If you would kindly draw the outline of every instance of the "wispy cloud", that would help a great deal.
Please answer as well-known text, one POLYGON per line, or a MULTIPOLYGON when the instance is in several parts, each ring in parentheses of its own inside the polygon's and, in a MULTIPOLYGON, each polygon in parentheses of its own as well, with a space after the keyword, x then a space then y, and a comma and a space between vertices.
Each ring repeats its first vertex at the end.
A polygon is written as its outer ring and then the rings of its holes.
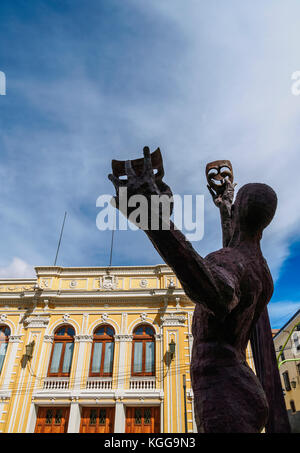
MULTIPOLYGON (((64 210, 68 212, 59 261, 63 265, 102 265, 108 263, 111 232, 99 232, 96 227, 96 198, 103 193, 113 193, 113 188, 107 179, 111 159, 129 159, 141 156, 143 145, 161 148, 165 162, 166 180, 175 193, 206 193, 205 236, 195 247, 203 255, 221 247, 221 233, 218 214, 207 192, 204 171, 206 162, 225 157, 232 161, 238 187, 246 183, 261 181, 269 184, 278 192, 279 204, 275 219, 264 235, 262 245, 275 279, 288 254, 290 244, 299 237, 300 205, 300 179, 296 176, 291 180, 291 173, 299 164, 300 138, 298 132, 300 116, 300 98, 291 95, 291 73, 300 68, 299 50, 300 32, 296 18, 300 16, 300 4, 295 1, 282 2, 254 1, 248 4, 232 0, 225 3, 173 0, 142 2, 136 0, 100 2, 90 1, 88 7, 76 0, 70 2, 66 0, 64 9, 51 2, 44 2, 42 6, 27 5, 25 11, 4 0, 1 34, 1 61, 7 76, 7 95, 1 98, 0 171, 1 181, 1 232, 0 265, 9 268, 13 256, 33 265, 53 264, 64 210)), ((162 262, 143 232, 126 231, 116 233, 113 264, 142 264, 162 262)))
POLYGON ((17 257, 14 257, 10 263, 6 266, 4 266, 0 267, 0 278, 30 278, 35 277, 35 272, 33 266, 30 265, 21 259, 17 257))

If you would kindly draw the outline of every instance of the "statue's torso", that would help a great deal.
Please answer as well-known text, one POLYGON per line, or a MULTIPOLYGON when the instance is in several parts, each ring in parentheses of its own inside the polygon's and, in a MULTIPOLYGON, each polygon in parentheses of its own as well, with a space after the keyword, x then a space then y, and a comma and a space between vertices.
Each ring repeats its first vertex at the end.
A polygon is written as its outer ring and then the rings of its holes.
POLYGON ((267 265, 262 255, 254 258, 251 253, 243 253, 239 250, 226 248, 211 254, 206 257, 207 262, 213 266, 221 264, 229 274, 234 275, 237 283, 235 295, 238 299, 236 305, 224 319, 219 319, 215 314, 200 303, 196 303, 193 320, 192 332, 194 337, 193 346, 192 367, 201 368, 207 364, 213 362, 215 366, 224 366, 228 364, 245 361, 245 350, 249 340, 252 327, 269 301, 273 291, 273 282, 267 265))

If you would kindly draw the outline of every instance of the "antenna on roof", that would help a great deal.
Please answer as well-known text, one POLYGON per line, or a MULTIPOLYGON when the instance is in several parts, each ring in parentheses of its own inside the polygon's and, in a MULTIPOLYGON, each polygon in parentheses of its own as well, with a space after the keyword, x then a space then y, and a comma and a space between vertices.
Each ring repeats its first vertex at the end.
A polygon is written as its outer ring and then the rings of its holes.
POLYGON ((68 212, 65 212, 64 217, 64 218, 62 226, 59 240, 56 254, 54 264, 55 267, 56 265, 57 259, 60 246, 63 232, 65 221, 67 213, 68 212))
POLYGON ((111 267, 112 261, 112 256, 113 246, 114 232, 114 228, 113 226, 111 241, 110 257, 109 267, 111 267))

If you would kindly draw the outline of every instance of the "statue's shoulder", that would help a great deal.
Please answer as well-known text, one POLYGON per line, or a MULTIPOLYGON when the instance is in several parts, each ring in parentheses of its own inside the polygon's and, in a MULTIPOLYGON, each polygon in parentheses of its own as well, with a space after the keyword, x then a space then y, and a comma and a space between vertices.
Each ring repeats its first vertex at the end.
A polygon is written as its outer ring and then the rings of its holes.
POLYGON ((227 248, 222 248, 213 252, 209 253, 204 259, 208 262, 215 263, 219 263, 225 260, 228 261, 228 260, 232 261, 235 260, 236 252, 234 249, 226 247, 227 248))
POLYGON ((236 249, 228 248, 223 248, 218 250, 207 255, 205 258, 206 263, 213 269, 224 272, 228 272, 236 276, 240 276, 244 275, 247 269, 247 263, 244 256, 236 249))

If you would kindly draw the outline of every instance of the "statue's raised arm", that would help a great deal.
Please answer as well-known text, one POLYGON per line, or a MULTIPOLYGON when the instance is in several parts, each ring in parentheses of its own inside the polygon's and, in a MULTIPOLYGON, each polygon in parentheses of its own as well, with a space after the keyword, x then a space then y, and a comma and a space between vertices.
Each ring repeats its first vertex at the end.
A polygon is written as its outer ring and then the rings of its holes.
POLYGON ((222 233, 223 247, 226 247, 229 243, 232 237, 233 232, 232 217, 232 207, 234 196, 234 189, 237 184, 233 182, 233 170, 231 162, 228 160, 220 160, 211 162, 206 165, 206 175, 208 184, 207 187, 212 197, 214 204, 219 208, 221 220, 222 233))
POLYGON ((183 234, 175 226, 168 216, 172 210, 172 192, 169 186, 162 181, 164 171, 159 148, 151 156, 149 148, 145 147, 143 151, 144 155, 143 162, 139 159, 135 161, 113 161, 112 167, 115 173, 108 176, 115 186, 116 191, 115 202, 118 209, 130 219, 130 215, 133 209, 130 205, 130 198, 141 194, 147 202, 143 205, 147 211, 146 216, 148 220, 145 231, 154 246, 163 259, 174 271, 181 283, 186 293, 192 301, 201 303, 214 312, 217 316, 222 318, 233 308, 235 288, 235 277, 227 278, 226 271, 215 264, 207 261, 198 254, 183 234), (166 215, 160 210, 154 209, 150 199, 154 196, 168 196, 171 206, 166 215), (154 174, 152 163, 153 159, 158 171, 154 174), (128 180, 120 179, 125 173, 128 180), (126 193, 119 189, 122 188, 127 188, 126 193), (122 200, 123 193, 126 199, 122 200), (157 228, 152 228, 153 223, 157 228))
MULTIPOLYGON (((144 158, 133 161, 112 161, 113 173, 109 177, 116 187, 116 207, 140 228, 140 218, 143 214, 147 221, 143 228, 161 257, 174 271, 187 295, 195 304, 192 329, 193 341, 191 364, 191 378, 195 401, 195 415, 198 431, 207 433, 232 432, 257 433, 267 425, 269 406, 264 390, 259 380, 247 363, 245 353, 251 334, 273 294, 273 281, 267 264, 260 247, 260 241, 264 230, 272 220, 277 207, 277 196, 273 189, 265 184, 255 183, 247 184, 240 188, 233 204, 234 185, 231 163, 227 161, 227 169, 218 171, 221 185, 211 185, 212 177, 208 178, 210 192, 216 206, 220 209, 223 237, 223 247, 203 258, 194 249, 191 244, 169 219, 172 208, 172 191, 162 180, 164 173, 161 155, 158 148, 151 156, 149 148, 144 147, 144 158), (153 209, 152 197, 163 197, 169 200, 170 210, 153 209), (137 204, 131 202, 131 197, 142 196, 143 209, 138 217, 130 217, 137 204), (119 178, 126 175, 127 180, 119 178), (158 171, 155 175, 153 168, 158 171)), ((287 423, 282 423, 278 431, 288 431, 287 423)), ((282 414, 282 405, 275 415, 282 414)), ((211 168, 216 166, 216 162, 212 162, 211 168)), ((275 393, 267 392, 272 397, 275 393)), ((263 342, 256 342, 257 346, 263 342)))

